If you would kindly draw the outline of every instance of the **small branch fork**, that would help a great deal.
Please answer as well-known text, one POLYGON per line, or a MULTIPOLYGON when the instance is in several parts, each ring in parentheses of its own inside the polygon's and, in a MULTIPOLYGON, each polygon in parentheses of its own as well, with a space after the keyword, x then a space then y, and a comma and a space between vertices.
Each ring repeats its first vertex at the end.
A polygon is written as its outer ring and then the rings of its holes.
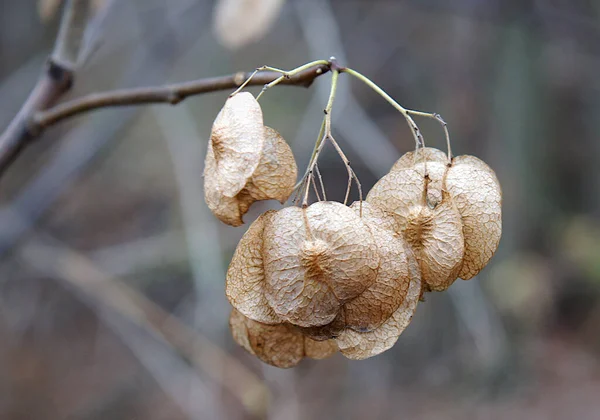
POLYGON ((234 95, 247 86, 263 86, 257 100, 269 89, 279 84, 309 87, 316 78, 328 72, 332 73, 331 91, 321 128, 306 171, 296 190, 302 198, 302 205, 307 206, 310 187, 314 188, 317 198, 326 200, 325 187, 316 163, 326 141, 330 141, 346 166, 348 174, 348 184, 344 204, 348 201, 352 180, 356 182, 362 203, 362 190, 361 185, 347 158, 331 133, 331 113, 339 74, 347 73, 365 83, 386 100, 403 115, 411 129, 417 151, 425 146, 423 136, 412 115, 436 119, 443 127, 446 138, 449 163, 452 157, 447 125, 440 115, 407 109, 399 104, 381 88, 365 76, 352 69, 340 66, 333 56, 328 60, 316 60, 289 71, 263 65, 251 73, 239 72, 231 75, 202 79, 162 86, 124 89, 91 94, 55 105, 58 101, 73 85, 77 64, 83 60, 81 56, 87 49, 82 47, 83 30, 89 14, 89 0, 67 0, 54 50, 40 79, 19 112, 0 136, 0 177, 25 147, 42 134, 45 129, 66 119, 101 108, 164 103, 176 105, 188 97, 222 90, 237 89, 230 95, 234 95), (316 173, 322 191, 319 195, 314 177, 316 173))
POLYGON ((82 47, 83 29, 88 18, 89 8, 89 0, 68 0, 66 3, 55 47, 39 80, 19 112, 0 136, 0 178, 22 151, 43 133, 45 129, 68 118, 102 108, 164 103, 174 105, 188 97, 207 93, 244 87, 249 85, 256 86, 264 85, 263 91, 278 84, 309 87, 316 78, 330 71, 330 63, 324 59, 302 66, 291 73, 264 66, 251 73, 241 72, 230 75, 208 78, 162 86, 123 89, 99 93, 94 93, 55 105, 70 90, 73 84, 78 63, 83 61, 80 55, 87 50, 82 47))

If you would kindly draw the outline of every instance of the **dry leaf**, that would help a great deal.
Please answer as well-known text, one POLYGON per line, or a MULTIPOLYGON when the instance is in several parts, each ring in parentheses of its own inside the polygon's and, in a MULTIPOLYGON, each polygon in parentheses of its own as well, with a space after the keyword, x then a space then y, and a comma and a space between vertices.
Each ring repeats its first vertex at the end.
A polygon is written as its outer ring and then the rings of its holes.
POLYGON ((400 307, 394 312, 390 318, 374 331, 361 333, 351 329, 347 329, 340 333, 336 340, 341 353, 349 359, 360 360, 368 358, 379 354, 391 348, 395 343, 400 335, 410 323, 415 312, 421 293, 422 286, 420 278, 419 265, 414 255, 411 250, 407 248, 406 253, 410 280, 406 295, 400 307))
POLYGON ((330 356, 337 351, 337 344, 331 341, 317 342, 305 336, 291 325, 285 323, 274 325, 269 325, 254 321, 244 316, 233 308, 230 318, 230 326, 234 340, 252 354, 256 355, 262 362, 281 368, 287 368, 295 366, 305 357, 320 359, 330 356))
POLYGON ((251 183, 246 186, 246 188, 252 197, 257 200, 261 200, 276 199, 283 203, 288 199, 292 192, 296 182, 297 174, 297 166, 292 152, 288 144, 277 131, 265 125, 265 142, 259 164, 252 175, 251 183))
POLYGON ((221 44, 231 49, 237 49, 247 44, 261 39, 269 30, 278 16, 281 8, 284 4, 284 0, 219 0, 215 6, 214 15, 214 30, 221 44))
POLYGON ((420 264, 422 279, 429 290, 446 290, 458 276, 464 254, 464 240, 460 215, 447 192, 443 194, 442 201, 433 209, 427 204, 425 194, 425 180, 422 174, 414 169, 401 169, 389 173, 378 181, 367 196, 367 202, 395 215, 399 223, 404 237, 413 250, 420 264))
MULTIPOLYGON (((408 290, 410 279, 408 269, 408 264, 405 250, 406 246, 404 239, 400 235, 395 233, 398 229, 396 221, 392 215, 363 201, 362 206, 362 219, 373 235, 377 244, 380 263, 376 281, 364 291, 361 295, 344 305, 345 320, 346 326, 360 332, 372 331, 385 322, 396 310, 402 303, 408 290)), ((359 214, 361 206, 360 202, 355 202, 351 207, 359 214)))
POLYGON ((242 92, 228 98, 213 124, 210 141, 212 143, 213 153, 216 163, 216 173, 205 172, 205 176, 215 176, 219 191, 226 197, 233 198, 244 188, 259 164, 265 141, 265 132, 262 113, 260 106, 252 94, 248 92, 242 92))
POLYGON ((270 305, 281 318, 295 325, 306 327, 326 325, 334 320, 342 304, 356 297, 375 281, 379 262, 376 245, 373 236, 357 214, 348 207, 336 202, 318 202, 305 209, 294 207, 285 208, 273 216, 271 222, 265 227, 264 238, 264 256, 267 285, 267 299, 270 305))
POLYGON ((228 269, 226 283, 226 295, 232 306, 245 316, 255 321, 268 324, 277 324, 282 322, 269 305, 265 296, 266 283, 263 262, 263 234, 265 225, 276 212, 272 210, 262 214, 252 223, 238 244, 228 269))
POLYGON ((458 276, 466 280, 475 276, 485 267, 497 249, 500 240, 502 227, 501 212, 502 194, 500 185, 493 170, 481 160, 473 156, 464 155, 454 158, 447 175, 446 186, 461 215, 462 219, 465 242, 465 254, 463 264, 458 276))

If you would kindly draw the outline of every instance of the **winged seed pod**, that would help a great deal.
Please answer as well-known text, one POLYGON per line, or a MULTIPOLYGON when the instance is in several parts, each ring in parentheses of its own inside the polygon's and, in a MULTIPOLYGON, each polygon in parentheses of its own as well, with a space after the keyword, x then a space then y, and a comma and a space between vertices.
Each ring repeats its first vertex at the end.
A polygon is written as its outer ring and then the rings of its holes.
POLYGON ((446 176, 446 186, 462 218, 465 247, 464 261, 458 277, 466 280, 475 276, 485 267, 497 249, 500 240, 502 227, 501 213, 502 195, 500 184, 493 170, 481 160, 473 156, 463 155, 454 158, 446 176))
POLYGON ((289 197, 292 192, 296 182, 297 176, 297 166, 291 149, 287 143, 277 131, 265 125, 265 142, 259 163, 251 178, 250 182, 246 185, 246 189, 255 200, 262 200, 275 199, 279 201, 283 204, 289 197))
MULTIPOLYGON (((377 245, 380 262, 376 280, 359 296, 343 305, 335 319, 327 325, 316 327, 301 328, 302 332, 316 340, 323 340, 338 337, 344 329, 348 328, 362 333, 372 331, 378 328, 391 317, 404 301, 408 293, 411 281, 417 280, 420 288, 420 274, 417 267, 416 275, 410 276, 408 254, 413 255, 401 235, 396 233, 399 229, 396 221, 392 215, 363 201, 362 206, 362 219, 371 232, 377 245)), ((351 207, 359 215, 361 208, 360 202, 354 202, 351 207)))
POLYGON ((434 207, 438 205, 442 198, 442 191, 445 177, 449 161, 447 155, 440 150, 435 148, 426 147, 417 149, 415 152, 409 152, 403 155, 393 166, 391 171, 412 168, 416 170, 424 176, 427 172, 430 181, 426 184, 427 196, 427 201, 430 206, 434 207))
POLYGON ((246 91, 229 98, 215 120, 207 150, 204 173, 205 191, 205 199, 210 210, 224 223, 234 226, 243 224, 242 216, 246 213, 253 202, 259 200, 276 199, 284 203, 291 193, 297 176, 297 167, 291 149, 277 131, 263 125, 262 111, 253 96, 246 91))
POLYGON ((325 325, 333 321, 343 304, 358 296, 375 281, 379 264, 379 260, 375 238, 356 212, 343 204, 335 202, 317 202, 306 208, 290 207, 282 209, 274 215, 264 229, 263 253, 266 282, 266 299, 276 314, 286 321, 301 327, 311 327, 325 325))
POLYGON ((411 168, 417 163, 425 161, 431 162, 429 161, 444 163, 448 162, 447 154, 437 148, 426 147, 415 150, 417 152, 408 152, 399 158, 392 167, 390 171, 411 168))
POLYGON ((265 139, 262 110, 253 95, 248 92, 242 92, 227 99, 223 107, 213 123, 210 140, 216 161, 217 183, 222 194, 227 197, 235 197, 244 187, 258 166, 265 139))
POLYGON ((410 280, 406 250, 407 246, 401 235, 395 233, 397 229, 397 224, 392 215, 367 203, 354 202, 351 207, 358 215, 362 206, 362 219, 372 233, 376 243, 380 262, 376 280, 360 295, 344 305, 345 322, 347 327, 360 332, 371 331, 377 328, 387 320, 403 302, 408 291, 410 280))
POLYGON ((230 327, 234 340, 251 354, 255 355, 265 363, 282 368, 287 368, 295 366, 305 357, 316 359, 322 359, 330 356, 338 350, 336 343, 332 340, 320 342, 312 340, 290 325, 283 323, 275 325, 269 325, 254 321, 246 317, 235 309, 233 309, 230 316, 230 327))
POLYGON ((389 173, 379 180, 367 195, 366 201, 394 215, 397 219, 402 233, 405 239, 412 248, 419 263, 425 289, 440 291, 447 289, 455 280, 461 267, 464 254, 464 246, 463 227, 459 212, 453 203, 448 193, 442 190, 442 198, 439 204, 433 209, 428 205, 425 194, 426 188, 426 181, 422 173, 414 169, 400 169, 389 173))
POLYGON ((410 248, 406 246, 406 255, 410 279, 407 292, 402 303, 391 316, 380 326, 374 330, 369 332, 358 332, 351 329, 344 329, 335 340, 342 355, 350 359, 361 360, 377 355, 391 348, 411 321, 414 314, 421 295, 422 286, 419 268, 419 264, 410 248))
POLYGON ((273 209, 259 216, 250 226, 238 244, 228 269, 226 281, 226 295, 232 306, 245 316, 255 321, 267 324, 278 324, 283 321, 275 313, 267 301, 265 294, 266 285, 263 256, 263 237, 265 224, 269 222, 275 213, 273 209))

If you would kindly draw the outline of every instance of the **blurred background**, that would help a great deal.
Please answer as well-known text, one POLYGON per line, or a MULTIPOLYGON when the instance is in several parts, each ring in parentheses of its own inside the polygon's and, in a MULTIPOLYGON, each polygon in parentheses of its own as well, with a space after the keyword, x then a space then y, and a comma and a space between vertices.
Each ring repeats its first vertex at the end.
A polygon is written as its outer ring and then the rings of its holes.
MULTIPOLYGON (((475 154, 496 170, 504 191, 503 237, 497 255, 476 279, 456 282, 446 293, 431 294, 419 307, 414 320, 391 351, 359 363, 338 355, 323 361, 306 360, 294 369, 282 370, 265 365, 233 343, 228 330, 229 305, 224 294, 224 275, 236 245, 250 222, 268 208, 281 208, 276 202, 255 203, 240 229, 223 225, 206 209, 202 188, 203 160, 211 125, 228 92, 219 92, 190 98, 175 107, 162 105, 100 110, 52 126, 0 179, 0 382, 0 419, 71 419, 407 419, 598 419, 600 411, 600 143, 598 136, 600 113, 600 3, 591 1, 293 0, 107 0, 95 2, 97 10, 88 27, 89 58, 81 65, 68 98, 116 88, 154 85, 250 70, 264 64, 286 69, 330 56, 370 77, 407 108, 440 113, 449 124, 454 154, 475 154)), ((401 154, 413 149, 413 139, 402 116, 369 89, 342 74, 333 115, 333 130, 367 192, 401 154)), ((60 16, 60 1, 0 0, 0 131, 8 125, 35 84, 56 37, 60 16)), ((309 88, 277 87, 261 98, 266 123, 280 131, 289 142, 302 172, 317 137, 331 77, 325 74, 309 88)), ((347 176, 334 150, 326 148, 320 162, 329 199, 343 199, 347 176)), ((443 132, 433 120, 418 121, 428 145, 445 149, 443 132)))

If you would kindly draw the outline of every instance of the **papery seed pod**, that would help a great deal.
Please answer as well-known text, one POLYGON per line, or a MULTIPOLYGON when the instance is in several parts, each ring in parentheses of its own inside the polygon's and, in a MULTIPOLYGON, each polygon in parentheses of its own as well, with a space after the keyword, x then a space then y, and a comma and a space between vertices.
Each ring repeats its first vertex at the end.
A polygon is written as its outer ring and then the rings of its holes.
POLYGON ((415 169, 403 169, 390 172, 378 181, 367 196, 366 201, 384 210, 394 214, 398 221, 405 239, 413 250, 420 265, 423 282, 428 290, 442 291, 449 287, 457 277, 461 266, 464 254, 464 245, 463 228, 459 212, 448 194, 443 192, 442 201, 433 209, 426 203, 425 192, 425 178, 415 169))
POLYGON ((230 318, 230 326, 234 340, 252 354, 256 355, 259 359, 268 364, 282 368, 287 368, 295 366, 305 357, 320 359, 328 357, 337 351, 337 346, 335 342, 316 342, 303 335, 296 329, 288 324, 267 325, 250 319, 233 309, 230 318))
POLYGON ((309 327, 304 327, 294 326, 305 335, 316 341, 323 341, 335 338, 346 328, 344 305, 343 305, 334 320, 326 325, 309 327))
POLYGON ((342 354, 349 359, 360 360, 368 358, 379 354, 391 348, 395 343, 400 335, 410 323, 415 312, 420 298, 422 286, 420 276, 419 265, 412 251, 407 247, 406 252, 408 272, 410 280, 407 292, 402 303, 391 316, 383 324, 373 331, 361 333, 351 329, 347 329, 341 332, 335 340, 342 354))
POLYGON ((396 233, 399 229, 396 221, 392 215, 366 202, 356 202, 351 205, 358 215, 362 207, 362 219, 373 235, 377 245, 380 262, 376 280, 360 295, 344 305, 344 311, 346 327, 361 332, 371 331, 382 325, 396 310, 403 302, 409 287, 410 280, 406 250, 407 245, 401 235, 396 233))
POLYGON ((338 346, 335 340, 318 341, 314 340, 307 336, 304 336, 304 347, 305 357, 319 360, 327 358, 331 356, 339 350, 338 346))
POLYGON ((216 176, 219 189, 225 197, 235 197, 244 187, 258 166, 263 149, 265 138, 262 111, 254 96, 248 92, 241 92, 227 99, 225 104, 217 116, 213 124, 210 138, 216 162, 216 176))
POLYGON ((376 244, 372 234, 356 213, 348 207, 336 202, 318 202, 306 208, 291 207, 283 209, 273 216, 270 223, 265 226, 263 251, 265 271, 267 283, 266 298, 276 314, 286 321, 302 327, 321 326, 332 322, 338 313, 342 304, 356 297, 375 281, 379 264, 376 244))
POLYGON ((501 213, 502 195, 500 184, 493 170, 481 160, 473 156, 463 155, 454 158, 447 174, 446 186, 462 217, 463 231, 465 242, 465 254, 463 264, 458 276, 466 280, 475 276, 485 267, 497 249, 500 240, 502 227, 501 213))
POLYGON ((418 163, 422 163, 423 161, 444 163, 444 164, 448 163, 448 155, 437 148, 425 147, 424 148, 420 148, 415 151, 408 152, 399 158, 392 167, 390 171, 412 168, 418 163))
POLYGON ((218 174, 211 142, 209 142, 205 161, 204 180, 204 188, 205 200, 212 213, 223 222, 232 226, 240 226, 243 222, 242 217, 247 211, 250 206, 255 200, 247 191, 243 190, 234 197, 228 197, 224 195, 219 188, 218 181, 218 174))
POLYGON ((232 336, 235 342, 242 347, 251 354, 255 354, 250 344, 247 326, 246 325, 246 320, 249 319, 234 308, 230 314, 229 323, 232 336))
POLYGON ((421 148, 414 152, 409 152, 403 155, 393 166, 391 171, 411 168, 416 170, 425 177, 426 172, 430 180, 426 183, 427 197, 427 203, 433 208, 441 202, 442 196, 442 191, 449 161, 448 160, 447 154, 436 148, 425 147, 421 148))
POLYGON ((276 199, 283 203, 287 200, 293 189, 297 175, 297 166, 291 150, 283 138, 274 129, 262 125, 262 111, 253 96, 245 91, 229 98, 214 122, 206 157, 204 175, 205 199, 210 210, 223 222, 233 226, 243 225, 242 216, 246 213, 253 202, 259 200, 276 199))
POLYGON ((263 257, 263 235, 265 226, 276 212, 271 210, 259 216, 250 226, 238 244, 228 269, 226 283, 226 295, 232 306, 245 316, 255 321, 268 324, 278 324, 282 322, 269 305, 265 296, 266 284, 263 257))
POLYGON ((292 152, 288 144, 277 131, 265 125, 265 142, 259 164, 252 175, 251 180, 246 187, 251 196, 257 200, 262 200, 275 199, 279 201, 283 204, 290 196, 296 183, 297 175, 297 166, 292 152))

